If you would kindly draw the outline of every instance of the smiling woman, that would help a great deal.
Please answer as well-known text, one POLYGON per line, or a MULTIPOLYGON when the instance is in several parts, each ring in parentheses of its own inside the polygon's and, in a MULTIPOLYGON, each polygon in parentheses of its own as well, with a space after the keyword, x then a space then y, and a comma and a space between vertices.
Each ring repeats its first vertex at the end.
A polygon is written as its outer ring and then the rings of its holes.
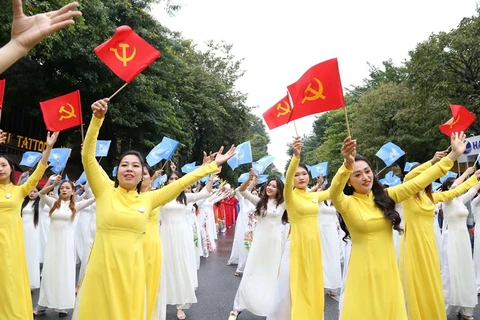
POLYGON ((407 319, 403 289, 401 284, 393 240, 392 227, 400 232, 400 217, 395 210, 395 205, 409 198, 426 187, 433 181, 442 176, 452 167, 454 162, 465 150, 465 137, 463 133, 452 135, 451 142, 452 151, 440 161, 409 181, 394 187, 383 189, 377 178, 373 173, 366 158, 356 155, 356 140, 347 137, 344 141, 341 151, 344 158, 344 162, 333 179, 329 190, 332 202, 342 217, 351 234, 352 248, 344 294, 343 306, 341 312, 340 319, 377 319, 386 318, 400 320, 407 319))

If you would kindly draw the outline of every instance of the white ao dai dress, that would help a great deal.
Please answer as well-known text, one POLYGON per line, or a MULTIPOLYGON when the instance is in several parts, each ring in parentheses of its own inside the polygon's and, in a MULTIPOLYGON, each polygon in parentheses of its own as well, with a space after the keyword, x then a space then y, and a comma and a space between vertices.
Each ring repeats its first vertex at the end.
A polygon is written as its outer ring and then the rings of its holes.
MULTIPOLYGON (((161 208, 160 214, 162 222, 160 229, 163 251, 163 269, 165 273, 166 295, 166 304, 175 305, 181 309, 188 309, 192 303, 196 303, 197 299, 195 293, 195 289, 198 285, 195 247, 194 242, 192 228, 187 212, 186 205, 173 200, 161 208)), ((209 192, 205 189, 198 193, 185 193, 187 203, 194 203, 199 200, 208 197, 209 192)))
MULTIPOLYGON (((50 225, 42 273, 42 277, 38 305, 44 307, 54 308, 63 310, 73 308, 75 303, 75 285, 76 263, 76 255, 74 243, 75 226, 76 222, 71 220, 72 212, 69 207, 70 201, 61 201, 60 208, 54 211, 50 218, 50 225)), ((75 207, 77 212, 93 203, 94 199, 92 199, 76 202, 75 207)), ((48 196, 40 195, 47 207, 51 208, 56 200, 48 196)))
POLYGON ((473 198, 477 191, 475 186, 464 194, 452 200, 442 204, 444 218, 443 233, 443 253, 442 278, 446 303, 449 307, 453 306, 462 307, 462 314, 466 315, 473 314, 473 309, 477 304, 477 294, 475 277, 469 232, 467 228, 466 221, 469 212, 465 205, 469 201, 473 198))
MULTIPOLYGON (((267 205, 265 216, 258 216, 258 221, 243 276, 236 294, 234 305, 234 310, 238 311, 247 310, 258 316, 266 316, 269 311, 276 283, 279 270, 282 253, 282 216, 285 210, 285 203, 278 205, 274 199, 269 199, 267 205)), ((246 191, 240 194, 256 206, 260 198, 254 195, 246 191)))
POLYGON ((474 243, 474 251, 473 256, 475 272, 477 293, 478 295, 480 292, 480 196, 478 196, 471 201, 471 207, 475 222, 474 243))
POLYGON ((319 207, 319 213, 318 217, 322 248, 322 261, 324 280, 324 288, 334 290, 342 287, 342 283, 341 266, 340 259, 339 230, 338 232, 339 224, 335 207, 332 206, 330 200, 326 200, 328 205, 324 202, 320 202, 319 207))
POLYGON ((41 232, 40 227, 41 211, 44 205, 43 201, 39 201, 39 214, 37 227, 34 224, 34 200, 30 200, 22 210, 22 216, 24 236, 24 241, 27 266, 30 284, 30 289, 38 289, 40 286, 40 260, 41 232))

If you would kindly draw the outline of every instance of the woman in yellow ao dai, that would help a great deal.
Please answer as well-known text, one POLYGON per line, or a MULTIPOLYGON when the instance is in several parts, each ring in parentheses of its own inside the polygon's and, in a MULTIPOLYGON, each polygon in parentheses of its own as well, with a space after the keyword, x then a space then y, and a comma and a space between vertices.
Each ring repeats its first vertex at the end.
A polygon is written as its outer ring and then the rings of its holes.
POLYGON ((392 233, 392 224, 398 231, 401 220, 399 214, 394 210, 395 204, 405 200, 422 190, 433 181, 442 176, 453 166, 453 161, 461 155, 465 148, 464 137, 463 133, 452 136, 452 152, 436 164, 415 178, 405 183, 395 187, 384 189, 374 175, 368 162, 364 157, 356 156, 356 141, 347 136, 344 142, 341 151, 345 161, 336 174, 331 183, 330 192, 331 199, 335 207, 342 216, 351 235, 352 248, 345 288, 343 304, 340 317, 341 320, 360 319, 375 319, 406 320, 407 316, 404 297, 399 274, 392 233))

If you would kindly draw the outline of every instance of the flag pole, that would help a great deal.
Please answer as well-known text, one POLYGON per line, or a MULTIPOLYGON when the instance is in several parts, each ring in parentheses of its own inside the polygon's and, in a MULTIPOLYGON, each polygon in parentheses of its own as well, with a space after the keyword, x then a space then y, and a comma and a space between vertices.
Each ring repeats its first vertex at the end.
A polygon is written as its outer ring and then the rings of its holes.
POLYGON ((347 135, 350 136, 351 136, 351 134, 349 124, 347 112, 346 106, 342 109, 344 109, 345 121, 346 121, 347 135))
MULTIPOLYGON (((83 129, 84 124, 82 122, 81 126, 81 130, 82 142, 83 145, 85 137, 84 136, 84 127, 83 129)), ((1 117, 1 113, 0 111, 0 115, 1 117)))
POLYGON ((388 166, 385 167, 375 174, 375 176, 377 176, 386 169, 390 167, 388 166))
POLYGON ((114 93, 109 97, 109 101, 110 100, 116 95, 130 83, 127 82, 114 93))
POLYGON ((300 137, 299 136, 296 125, 295 121, 293 121, 295 131, 296 135, 296 137, 300 137))

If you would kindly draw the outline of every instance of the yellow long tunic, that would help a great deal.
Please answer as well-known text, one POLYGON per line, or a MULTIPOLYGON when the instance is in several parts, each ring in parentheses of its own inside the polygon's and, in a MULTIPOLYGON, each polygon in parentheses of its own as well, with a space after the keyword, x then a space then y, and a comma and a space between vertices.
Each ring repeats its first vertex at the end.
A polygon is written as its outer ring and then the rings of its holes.
POLYGON ((158 291, 160 284, 162 265, 162 247, 159 229, 159 218, 160 208, 154 208, 149 215, 147 223, 145 236, 143 238, 143 246, 147 292, 147 320, 151 320, 154 310, 158 291))
MULTIPOLYGON (((453 190, 432 193, 434 204, 423 190, 419 194, 419 198, 413 196, 402 202, 405 223, 404 232, 401 238, 400 253, 400 273, 406 298, 408 316, 410 320, 427 320, 434 319, 438 320, 447 319, 445 301, 443 290, 438 252, 433 226, 436 203, 449 201, 459 196, 478 183, 477 177, 473 176, 453 190)), ((413 178, 426 169, 432 166, 430 161, 416 168, 406 175, 404 182, 413 178)))
POLYGON ((0 185, 0 297, 0 319, 19 320, 32 319, 33 315, 31 295, 24 246, 23 226, 20 214, 23 200, 28 193, 35 188, 46 169, 46 166, 39 162, 35 171, 23 185, 17 186, 11 183, 4 185, 0 185))
MULTIPOLYGON (((343 190, 352 172, 342 165, 333 179, 330 189, 330 197, 335 207, 341 214, 350 232, 352 243, 352 248, 345 288, 343 308, 341 312, 341 320, 366 319, 406 320, 407 318, 404 296, 401 284, 393 240, 391 221, 386 219, 383 214, 375 205, 372 191, 368 195, 355 193, 351 196, 344 195, 343 190)), ((415 178, 398 186, 386 189, 389 196, 397 203, 402 202, 423 189, 433 181, 442 176, 454 165, 450 158, 445 158, 415 178)))
POLYGON ((329 198, 329 191, 315 192, 308 192, 304 190, 294 189, 294 176, 300 159, 293 155, 286 174, 284 193, 285 202, 291 227, 290 240, 290 286, 292 302, 291 320, 318 319, 322 319, 324 311, 324 294, 321 243, 318 225, 318 203, 329 198))
POLYGON ((97 211, 96 219, 97 231, 89 262, 81 288, 82 294, 78 307, 78 319, 83 320, 143 320, 145 315, 145 295, 146 287, 142 237, 145 233, 148 216, 152 210, 169 202, 177 197, 180 192, 199 179, 218 170, 216 162, 202 167, 176 181, 158 190, 139 194, 135 191, 128 191, 120 187, 114 189, 109 180, 95 159, 95 147, 99 129, 103 121, 93 116, 85 139, 82 157, 84 169, 92 191, 96 197, 97 211))

